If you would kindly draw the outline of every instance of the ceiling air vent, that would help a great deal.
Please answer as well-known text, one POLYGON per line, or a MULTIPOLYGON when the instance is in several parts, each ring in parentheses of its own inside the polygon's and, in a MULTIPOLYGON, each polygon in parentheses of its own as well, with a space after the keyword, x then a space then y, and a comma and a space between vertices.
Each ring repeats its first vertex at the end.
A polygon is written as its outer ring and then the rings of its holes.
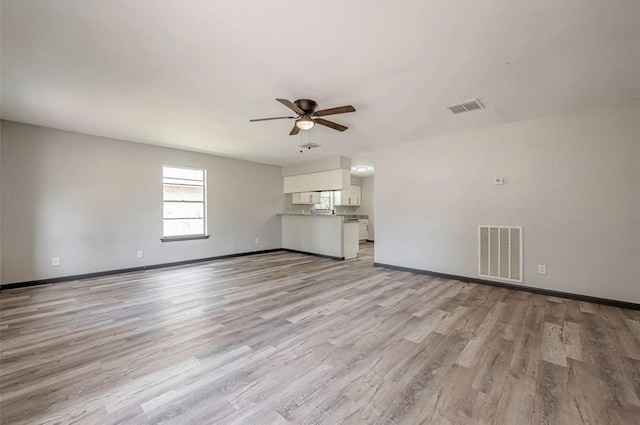
POLYGON ((468 101, 454 105, 448 107, 449 110, 456 114, 469 111, 480 109, 484 109, 484 105, 477 99, 473 99, 468 101))
POLYGON ((315 148, 321 147, 322 146, 318 144, 313 142, 310 142, 306 143, 299 145, 299 148, 303 149, 307 149, 309 150, 315 148))

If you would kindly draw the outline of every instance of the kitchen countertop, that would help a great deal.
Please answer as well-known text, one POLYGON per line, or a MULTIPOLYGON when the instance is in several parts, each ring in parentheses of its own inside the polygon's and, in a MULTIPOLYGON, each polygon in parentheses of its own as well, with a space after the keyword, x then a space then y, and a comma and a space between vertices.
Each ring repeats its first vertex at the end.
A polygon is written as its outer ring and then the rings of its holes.
POLYGON ((321 217, 341 217, 357 219, 368 219, 368 215, 348 214, 312 214, 308 213, 290 212, 286 212, 282 213, 275 214, 281 216, 298 216, 321 217))

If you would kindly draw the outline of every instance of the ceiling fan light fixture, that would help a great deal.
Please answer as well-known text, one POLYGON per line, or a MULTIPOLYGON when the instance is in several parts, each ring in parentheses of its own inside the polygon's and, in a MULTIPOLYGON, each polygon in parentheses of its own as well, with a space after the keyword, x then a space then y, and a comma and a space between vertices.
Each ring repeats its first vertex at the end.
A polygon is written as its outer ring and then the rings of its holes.
POLYGON ((296 125, 299 129, 304 130, 310 130, 315 124, 315 122, 309 117, 302 117, 296 121, 296 125))

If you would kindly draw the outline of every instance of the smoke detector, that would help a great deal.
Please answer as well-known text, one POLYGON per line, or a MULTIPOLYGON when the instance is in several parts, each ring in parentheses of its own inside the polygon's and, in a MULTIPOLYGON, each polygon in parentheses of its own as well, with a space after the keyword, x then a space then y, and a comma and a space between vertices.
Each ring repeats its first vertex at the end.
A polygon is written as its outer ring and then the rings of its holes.
POLYGON ((455 114, 466 112, 479 109, 485 109, 484 105, 481 103, 479 99, 474 99, 467 101, 447 107, 449 110, 455 114))

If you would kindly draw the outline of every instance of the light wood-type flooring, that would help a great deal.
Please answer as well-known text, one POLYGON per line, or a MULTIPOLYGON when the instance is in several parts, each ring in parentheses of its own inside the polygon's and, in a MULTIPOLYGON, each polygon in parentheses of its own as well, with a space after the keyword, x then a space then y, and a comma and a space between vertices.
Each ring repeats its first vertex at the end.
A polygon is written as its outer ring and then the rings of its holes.
POLYGON ((408 424, 640 424, 640 312, 372 267, 372 245, 364 246, 359 259, 342 262, 294 253, 280 252, 228 259, 200 264, 5 291, 1 292, 1 381, 0 424, 408 424))

